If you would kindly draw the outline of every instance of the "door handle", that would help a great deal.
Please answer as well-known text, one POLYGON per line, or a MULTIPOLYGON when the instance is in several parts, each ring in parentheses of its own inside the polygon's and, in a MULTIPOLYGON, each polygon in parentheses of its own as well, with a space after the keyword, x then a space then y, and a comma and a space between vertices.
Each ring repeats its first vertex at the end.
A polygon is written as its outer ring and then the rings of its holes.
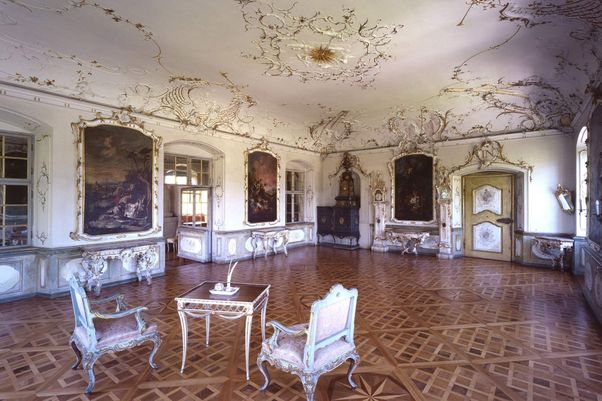
POLYGON ((499 218, 501 219, 497 219, 496 222, 504 224, 509 224, 513 222, 513 219, 511 218, 499 218))

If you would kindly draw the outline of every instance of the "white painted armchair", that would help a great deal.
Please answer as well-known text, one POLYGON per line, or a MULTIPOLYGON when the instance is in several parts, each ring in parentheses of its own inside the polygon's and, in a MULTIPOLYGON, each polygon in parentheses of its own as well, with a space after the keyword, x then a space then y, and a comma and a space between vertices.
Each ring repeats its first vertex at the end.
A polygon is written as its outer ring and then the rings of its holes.
POLYGON ((89 383, 85 391, 88 394, 92 392, 95 384, 94 364, 101 355, 134 347, 148 341, 154 344, 149 359, 150 367, 157 368, 153 360, 162 342, 156 324, 147 325, 140 313, 146 310, 146 307, 138 307, 127 309, 121 294, 102 299, 92 301, 88 300, 86 292, 75 276, 70 276, 69 281, 75 321, 75 328, 70 340, 70 344, 77 358, 71 369, 76 369, 83 362, 83 369, 88 373, 89 383), (90 306, 111 302, 116 301, 116 313, 101 313, 92 311, 90 306))
POLYGON ((279 369, 298 375, 302 382, 308 401, 313 401, 317 382, 320 375, 334 369, 346 361, 352 360, 346 377, 354 390, 356 386, 352 379, 352 374, 359 362, 359 356, 356 351, 354 340, 354 327, 355 313, 358 293, 356 289, 347 290, 341 284, 335 284, 323 299, 314 302, 311 307, 310 319, 308 324, 300 324, 287 327, 276 321, 272 321, 267 324, 275 329, 271 338, 263 341, 261 352, 256 362, 266 381, 260 390, 266 390, 270 382, 269 374, 263 363, 267 362, 279 369))

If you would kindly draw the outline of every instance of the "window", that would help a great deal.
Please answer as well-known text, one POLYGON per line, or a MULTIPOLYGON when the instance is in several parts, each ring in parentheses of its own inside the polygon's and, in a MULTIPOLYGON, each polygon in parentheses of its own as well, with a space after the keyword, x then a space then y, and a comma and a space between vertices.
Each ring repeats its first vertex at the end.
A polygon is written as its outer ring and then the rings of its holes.
POLYGON ((207 227, 208 222, 209 198, 209 190, 200 188, 184 188, 181 193, 181 208, 180 213, 181 225, 189 227, 207 227))
POLYGON ((287 170, 286 173, 286 223, 299 222, 304 220, 304 195, 305 173, 301 171, 287 170))
POLYGON ((588 132, 585 126, 580 133, 577 142, 577 182, 576 195, 577 223, 576 234, 579 236, 585 236, 587 229, 588 208, 587 195, 587 142, 588 132))
POLYGON ((31 222, 29 206, 31 181, 29 164, 30 160, 30 141, 29 137, 4 134, 0 134, 0 247, 21 246, 29 244, 31 222))
POLYGON ((164 183, 170 185, 181 185, 210 186, 210 159, 193 158, 185 156, 169 155, 164 155, 164 183))

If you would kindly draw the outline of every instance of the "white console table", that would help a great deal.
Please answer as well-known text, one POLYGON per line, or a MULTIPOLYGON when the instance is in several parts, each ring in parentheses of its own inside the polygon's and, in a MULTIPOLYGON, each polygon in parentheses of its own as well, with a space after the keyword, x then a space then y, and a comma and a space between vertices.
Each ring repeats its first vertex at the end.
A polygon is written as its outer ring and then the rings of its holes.
POLYGON ((425 239, 431 235, 426 232, 405 232, 385 231, 385 238, 388 243, 392 245, 397 245, 402 247, 402 254, 411 253, 417 255, 417 246, 423 243, 425 239))
POLYGON ((554 267, 558 267, 561 271, 565 271, 565 255, 567 250, 573 248, 573 240, 568 238, 536 236, 532 241, 531 249, 533 254, 540 258, 544 259, 553 260, 554 264, 554 267))
POLYGON ((270 230, 259 230, 251 232, 251 239, 253 250, 253 259, 255 259, 258 248, 258 242, 261 241, 264 251, 264 258, 267 258, 268 250, 268 246, 271 241, 271 247, 275 255, 277 252, 277 245, 280 240, 282 240, 282 246, 285 256, 288 256, 287 249, 287 245, 289 241, 289 229, 272 229, 270 230))
POLYGON ((148 283, 151 286, 152 280, 150 271, 155 265, 159 259, 158 245, 153 244, 122 248, 115 248, 96 250, 87 250, 82 253, 82 266, 86 275, 87 288, 90 292, 93 285, 95 288, 95 294, 99 296, 101 288, 101 278, 108 268, 108 260, 117 259, 121 260, 122 264, 129 264, 135 261, 136 270, 138 281, 142 280, 143 273, 148 283))

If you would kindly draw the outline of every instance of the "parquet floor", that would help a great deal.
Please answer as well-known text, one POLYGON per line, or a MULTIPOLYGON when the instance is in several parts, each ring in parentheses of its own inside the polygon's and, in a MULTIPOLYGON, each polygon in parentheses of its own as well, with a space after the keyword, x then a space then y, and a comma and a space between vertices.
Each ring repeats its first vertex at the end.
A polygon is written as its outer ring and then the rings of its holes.
MULTIPOLYGON (((360 387, 355 393, 350 391, 344 378, 346 366, 320 378, 317 394, 317 400, 450 400, 516 401, 521 400, 602 400, 602 331, 585 304, 576 280, 567 273, 468 258, 451 261, 440 261, 434 258, 308 247, 289 251, 288 259, 281 255, 241 262, 235 273, 235 280, 272 283, 267 317, 288 324, 307 321, 309 305, 337 282, 358 288, 359 298, 355 339, 362 359, 355 377, 360 387)), ((103 289, 102 297, 121 291, 131 305, 143 304, 149 307, 149 318, 157 321, 165 341, 158 356, 159 369, 153 370, 146 364, 150 346, 103 357, 96 365, 97 383, 92 400, 268 400, 283 401, 304 400, 302 386, 295 376, 279 373, 272 369, 273 381, 266 394, 258 391, 263 379, 253 363, 250 382, 244 379, 243 321, 212 320, 211 344, 207 349, 203 344, 203 321, 192 322, 187 369, 180 375, 181 333, 173 298, 198 282, 208 279, 224 279, 227 266, 194 264, 180 265, 176 259, 169 262, 168 275, 155 279, 152 286, 134 283, 103 289)), ((63 297, 53 300, 38 298, 0 305, 0 399, 39 400, 85 400, 86 380, 81 370, 70 370, 74 357, 68 346, 68 339, 73 327, 70 298, 63 297)), ((252 362, 257 356, 261 338, 258 317, 253 323, 252 362)))

